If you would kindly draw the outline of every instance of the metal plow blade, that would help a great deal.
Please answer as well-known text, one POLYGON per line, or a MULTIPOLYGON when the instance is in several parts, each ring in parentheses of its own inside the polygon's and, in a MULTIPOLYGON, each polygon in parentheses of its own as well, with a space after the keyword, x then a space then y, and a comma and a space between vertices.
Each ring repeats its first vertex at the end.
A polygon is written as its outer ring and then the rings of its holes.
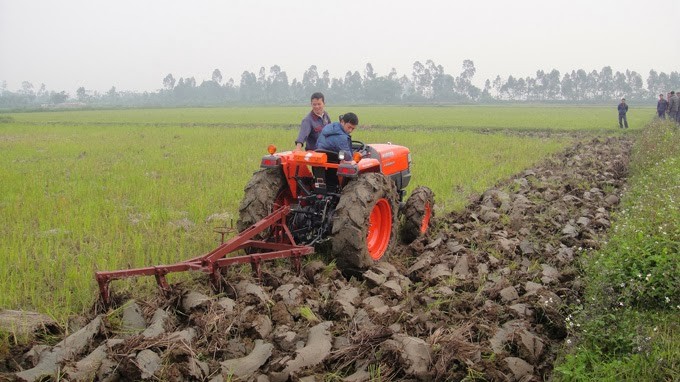
POLYGON ((189 271, 198 271, 209 274, 212 286, 216 290, 220 290, 221 276, 221 270, 233 265, 244 264, 251 264, 254 273, 259 278, 261 274, 260 265, 262 261, 274 260, 284 258, 291 258, 295 270, 299 273, 301 257, 314 253, 314 247, 296 245, 291 233, 286 224, 286 217, 290 212, 290 206, 283 206, 210 252, 204 255, 174 264, 115 271, 104 271, 96 272, 95 276, 99 286, 101 299, 105 306, 110 306, 110 281, 139 276, 155 276, 157 284, 165 292, 171 290, 165 276, 170 273, 189 271), (240 256, 226 257, 230 254, 243 249, 252 249, 265 250, 265 252, 240 256), (269 228, 273 229, 272 234, 268 241, 254 240, 255 236, 269 228))

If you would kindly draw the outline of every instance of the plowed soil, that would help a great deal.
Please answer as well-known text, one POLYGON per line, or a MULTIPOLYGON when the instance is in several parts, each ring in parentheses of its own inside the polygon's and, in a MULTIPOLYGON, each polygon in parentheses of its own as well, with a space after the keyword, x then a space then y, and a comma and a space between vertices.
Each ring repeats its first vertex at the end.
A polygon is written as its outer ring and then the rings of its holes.
POLYGON ((246 271, 227 275, 225 292, 218 295, 204 291, 176 289, 173 297, 146 301, 119 301, 119 312, 96 312, 83 323, 82 328, 56 345, 12 349, 14 355, 0 364, 0 379, 39 381, 44 375, 54 380, 112 381, 121 380, 206 381, 250 380, 265 381, 303 381, 433 380, 542 381, 550 378, 556 356, 567 336, 568 305, 576 302, 583 293, 577 265, 583 249, 600 247, 611 224, 610 213, 617 207, 626 179, 632 142, 627 138, 598 138, 580 143, 503 182, 472 200, 464 211, 434 218, 432 233, 406 246, 399 246, 389 258, 375 265, 360 278, 345 278, 327 259, 308 262, 299 276, 285 262, 264 265, 264 279, 257 281, 246 271))

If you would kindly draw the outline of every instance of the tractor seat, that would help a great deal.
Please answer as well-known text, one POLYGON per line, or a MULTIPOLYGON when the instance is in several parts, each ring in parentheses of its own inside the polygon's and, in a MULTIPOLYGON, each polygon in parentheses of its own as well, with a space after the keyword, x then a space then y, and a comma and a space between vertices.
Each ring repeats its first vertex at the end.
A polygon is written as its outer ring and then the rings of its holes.
MULTIPOLYGON (((315 180, 322 179, 326 187, 324 191, 337 192, 339 184, 337 176, 337 169, 331 168, 326 169, 322 167, 318 167, 312 166, 312 172, 315 180)), ((318 149, 314 152, 325 153, 327 156, 327 163, 339 163, 338 153, 331 151, 318 149)))
POLYGON ((327 162, 330 163, 339 163, 339 159, 338 152, 330 151, 328 150, 318 149, 314 152, 325 153, 327 156, 327 162))

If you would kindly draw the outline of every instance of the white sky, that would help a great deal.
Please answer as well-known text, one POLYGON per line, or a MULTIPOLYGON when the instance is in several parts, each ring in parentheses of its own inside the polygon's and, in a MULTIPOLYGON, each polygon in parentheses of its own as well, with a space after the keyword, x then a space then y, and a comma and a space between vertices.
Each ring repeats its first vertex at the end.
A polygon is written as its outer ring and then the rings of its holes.
POLYGON ((472 59, 477 69, 474 81, 480 87, 487 78, 535 75, 536 70, 558 69, 561 74, 575 69, 598 70, 608 65, 615 71, 636 70, 646 79, 650 69, 666 72, 680 71, 680 0, 574 0, 566 1, 532 0, 490 0, 484 1, 406 0, 186 0, 0 0, 0 82, 7 81, 8 90, 19 90, 22 81, 32 82, 37 90, 42 82, 48 90, 65 91, 73 96, 80 85, 89 90, 105 91, 114 86, 119 90, 154 91, 162 87, 162 80, 170 72, 176 78, 194 76, 198 84, 210 78, 214 69, 220 69, 225 80, 231 77, 238 84, 244 69, 257 74, 260 67, 279 65, 289 78, 301 80, 304 71, 315 64, 320 74, 327 69, 333 77, 343 77, 347 70, 362 72, 369 61, 378 75, 385 75, 394 67, 400 75, 411 75, 413 62, 432 60, 450 74, 459 75, 464 59, 472 59))

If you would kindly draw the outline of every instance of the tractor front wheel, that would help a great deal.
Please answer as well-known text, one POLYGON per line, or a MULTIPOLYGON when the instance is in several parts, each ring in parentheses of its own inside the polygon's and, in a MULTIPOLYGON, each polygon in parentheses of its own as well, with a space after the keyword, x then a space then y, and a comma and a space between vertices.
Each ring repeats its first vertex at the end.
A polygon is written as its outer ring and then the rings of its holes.
POLYGON ((340 200, 334 214, 332 230, 332 251, 336 259, 336 263, 341 270, 350 271, 364 270, 380 259, 394 247, 396 239, 398 224, 398 198, 396 188, 393 182, 382 174, 374 173, 368 173, 360 176, 343 188, 340 200))
POLYGON ((402 217, 402 224, 400 232, 401 241, 406 244, 409 244, 422 235, 426 233, 429 228, 431 221, 434 216, 434 194, 432 190, 424 186, 420 186, 413 190, 406 202, 401 213, 402 217))

